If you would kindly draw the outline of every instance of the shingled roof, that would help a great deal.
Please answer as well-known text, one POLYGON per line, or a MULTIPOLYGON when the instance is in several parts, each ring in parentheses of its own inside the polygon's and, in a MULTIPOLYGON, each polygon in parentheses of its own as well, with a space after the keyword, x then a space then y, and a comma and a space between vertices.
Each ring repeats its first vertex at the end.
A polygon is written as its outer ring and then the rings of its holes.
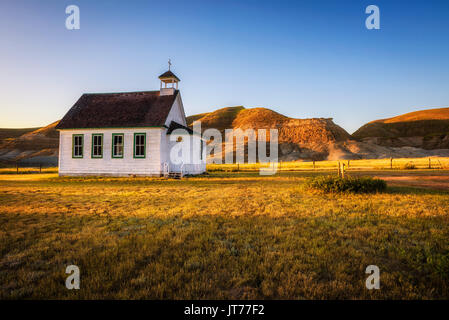
POLYGON ((160 96, 160 91, 131 92, 119 93, 105 93, 83 94, 71 109, 67 113, 59 123, 56 128, 57 129, 87 128, 140 127, 160 127, 164 125, 171 108, 177 96, 179 91, 175 89, 175 94, 160 96))
POLYGON ((168 134, 170 134, 177 129, 182 129, 186 131, 191 135, 195 133, 194 132, 192 129, 185 126, 174 121, 171 121, 171 122, 168 128, 167 133, 168 134))
POLYGON ((159 76, 159 80, 160 79, 174 78, 178 81, 180 81, 180 80, 174 73, 169 70, 170 71, 167 71, 159 76))

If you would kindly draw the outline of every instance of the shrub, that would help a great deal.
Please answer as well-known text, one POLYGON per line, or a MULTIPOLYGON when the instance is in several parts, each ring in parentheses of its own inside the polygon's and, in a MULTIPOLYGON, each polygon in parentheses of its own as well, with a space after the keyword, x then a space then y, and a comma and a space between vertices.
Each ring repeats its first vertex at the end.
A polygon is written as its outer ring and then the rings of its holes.
POLYGON ((334 176, 320 176, 316 177, 310 178, 306 181, 306 188, 316 190, 327 192, 342 192, 365 193, 369 193, 380 192, 385 190, 387 185, 385 181, 380 179, 368 177, 350 177, 346 179, 334 176))
POLYGON ((401 169, 407 170, 416 169, 416 167, 412 161, 408 162, 401 167, 401 169))

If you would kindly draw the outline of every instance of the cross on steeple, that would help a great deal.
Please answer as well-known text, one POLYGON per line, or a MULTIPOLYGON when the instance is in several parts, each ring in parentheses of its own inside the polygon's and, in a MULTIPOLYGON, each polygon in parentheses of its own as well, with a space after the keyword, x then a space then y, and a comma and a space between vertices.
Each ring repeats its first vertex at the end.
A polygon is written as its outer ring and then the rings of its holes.
POLYGON ((169 70, 159 76, 160 81, 161 79, 160 88, 160 94, 163 95, 171 95, 175 93, 175 90, 179 89, 178 88, 178 82, 181 80, 170 70, 172 64, 171 59, 168 59, 168 64, 169 70))

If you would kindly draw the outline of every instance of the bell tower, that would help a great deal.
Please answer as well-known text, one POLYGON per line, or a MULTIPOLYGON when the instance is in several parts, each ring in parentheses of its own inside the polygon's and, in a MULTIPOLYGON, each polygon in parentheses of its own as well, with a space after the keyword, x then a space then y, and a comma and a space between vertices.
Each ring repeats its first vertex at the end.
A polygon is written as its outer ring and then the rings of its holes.
POLYGON ((170 70, 171 68, 171 61, 169 58, 168 62, 169 70, 159 76, 160 82, 160 94, 161 96, 166 95, 173 95, 178 88, 178 82, 181 80, 170 70))

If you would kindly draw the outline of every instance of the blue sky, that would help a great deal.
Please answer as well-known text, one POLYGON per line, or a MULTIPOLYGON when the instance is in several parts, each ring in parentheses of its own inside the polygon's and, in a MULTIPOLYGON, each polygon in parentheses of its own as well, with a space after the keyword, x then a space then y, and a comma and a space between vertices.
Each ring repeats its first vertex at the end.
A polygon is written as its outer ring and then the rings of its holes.
POLYGON ((167 59, 171 58, 174 72, 181 78, 180 87, 187 115, 201 113, 228 106, 266 107, 294 118, 329 117, 350 132, 369 121, 425 108, 449 106, 449 1, 264 1, 260 0, 158 1, 87 1, 65 0, 45 1, 1 0, 0 5, 0 127, 21 127, 42 126, 61 118, 83 92, 104 92, 154 90, 160 88, 157 76, 167 70, 167 59), (365 25, 365 9, 370 3, 380 7, 381 30, 366 30, 365 25), (80 6, 81 30, 65 29, 65 7, 72 4, 80 6))

